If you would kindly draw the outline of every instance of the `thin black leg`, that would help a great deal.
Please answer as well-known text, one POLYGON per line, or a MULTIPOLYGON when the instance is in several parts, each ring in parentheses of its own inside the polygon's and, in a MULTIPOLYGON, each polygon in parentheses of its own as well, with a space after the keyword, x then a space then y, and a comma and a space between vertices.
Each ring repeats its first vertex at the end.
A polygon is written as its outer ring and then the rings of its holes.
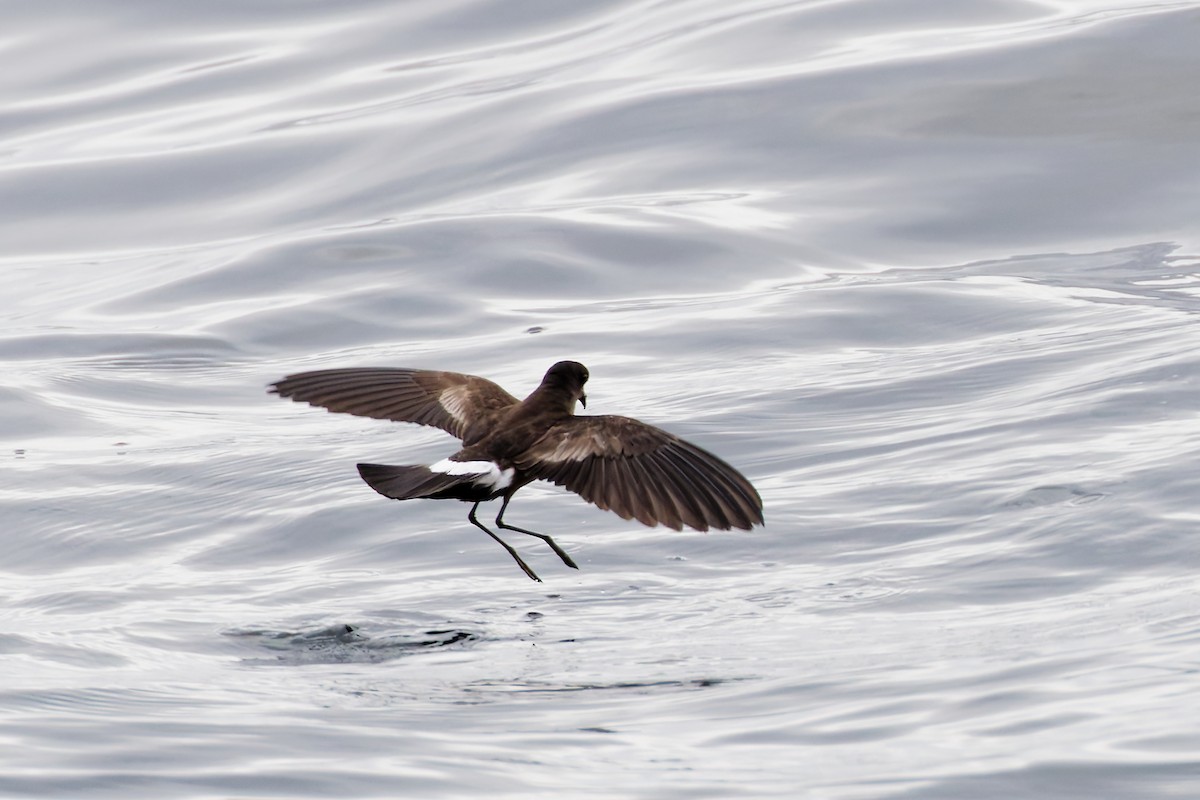
POLYGON ((476 502, 469 513, 468 518, 470 522, 485 532, 505 549, 522 569, 528 577, 537 582, 542 582, 538 576, 526 563, 520 556, 514 548, 504 541, 495 533, 478 521, 476 517, 476 511, 480 502, 476 502))
POLYGON ((502 519, 504 513, 511 498, 511 495, 503 498, 502 505, 495 521, 497 526, 503 529, 515 531, 542 539, 560 558, 566 566, 576 569, 580 569, 573 560, 549 535, 521 528, 504 523, 502 519))

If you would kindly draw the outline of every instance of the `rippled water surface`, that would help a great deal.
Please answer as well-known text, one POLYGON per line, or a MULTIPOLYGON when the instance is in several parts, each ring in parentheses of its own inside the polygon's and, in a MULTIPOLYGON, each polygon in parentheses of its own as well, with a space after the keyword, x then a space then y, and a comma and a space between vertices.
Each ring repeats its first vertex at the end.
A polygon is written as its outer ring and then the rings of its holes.
POLYGON ((1200 468, 1200 192, 1200 4, 1064 0, 721 2, 215 2, 70 0, 7 6, 0 76, 0 360, 7 378, 0 387, 0 796, 64 798, 434 797, 759 798, 1180 798, 1200 796, 1200 468), (386 502, 357 479, 354 462, 423 463, 448 455, 456 443, 438 431, 322 412, 267 395, 265 385, 288 373, 329 366, 402 365, 480 373, 523 395, 562 357, 589 365, 589 412, 636 415, 714 450, 746 472, 764 496, 767 525, 752 532, 675 532, 627 523, 549 485, 523 490, 507 519, 554 535, 583 567, 571 572, 536 540, 515 542, 546 582, 529 582, 454 502, 386 502))

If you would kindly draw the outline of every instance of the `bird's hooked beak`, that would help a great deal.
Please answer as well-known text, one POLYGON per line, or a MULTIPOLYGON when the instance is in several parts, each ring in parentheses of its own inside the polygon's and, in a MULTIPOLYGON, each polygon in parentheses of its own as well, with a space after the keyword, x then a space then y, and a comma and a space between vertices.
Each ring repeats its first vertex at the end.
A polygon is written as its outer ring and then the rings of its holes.
POLYGON ((586 394, 581 393, 580 398, 579 396, 579 401, 585 410, 587 406, 587 399, 586 394))

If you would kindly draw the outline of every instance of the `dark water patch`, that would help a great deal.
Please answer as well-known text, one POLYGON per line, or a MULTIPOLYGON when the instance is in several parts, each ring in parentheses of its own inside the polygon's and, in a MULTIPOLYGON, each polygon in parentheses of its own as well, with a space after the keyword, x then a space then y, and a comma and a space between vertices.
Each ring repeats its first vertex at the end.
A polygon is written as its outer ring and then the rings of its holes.
POLYGON ((1001 509, 1026 509, 1057 505, 1064 505, 1078 506, 1092 503, 1107 497, 1105 493, 1094 491, 1078 485, 1048 485, 1033 488, 1001 504, 1001 509))
POLYGON ((743 679, 733 677, 678 680, 667 680, 642 682, 636 681, 604 682, 568 684, 557 684, 550 682, 528 682, 516 683, 482 682, 463 687, 463 692, 483 694, 542 695, 553 695, 597 692, 604 693, 613 692, 639 694, 657 694, 665 692, 703 690, 743 679))
POLYGON ((316 664, 361 663, 379 663, 426 651, 475 642, 480 639, 480 634, 471 631, 455 629, 426 630, 418 633, 371 636, 362 632, 361 628, 348 624, 338 624, 308 631, 289 631, 265 629, 236 629, 225 631, 224 635, 274 653, 274 658, 260 657, 243 658, 242 663, 293 666, 316 664))

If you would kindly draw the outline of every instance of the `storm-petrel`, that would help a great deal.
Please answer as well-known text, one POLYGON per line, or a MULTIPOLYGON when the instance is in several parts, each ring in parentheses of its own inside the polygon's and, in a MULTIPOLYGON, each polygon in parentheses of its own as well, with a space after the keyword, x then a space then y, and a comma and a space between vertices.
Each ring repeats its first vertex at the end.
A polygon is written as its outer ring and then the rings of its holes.
POLYGON ((383 496, 400 500, 418 498, 455 499, 473 503, 467 519, 503 546, 532 580, 541 580, 512 547, 475 518, 480 502, 503 498, 495 526, 543 539, 568 567, 579 568, 549 535, 505 524, 502 516, 516 491, 535 480, 545 480, 565 487, 598 507, 650 526, 662 524, 675 529, 745 529, 763 523, 762 500, 747 478, 718 457, 657 427, 621 415, 575 416, 576 400, 586 407, 587 368, 574 361, 562 361, 550 367, 539 386, 522 401, 487 379, 453 372, 398 368, 358 368, 319 370, 291 375, 271 385, 272 393, 337 412, 438 427, 462 440, 462 450, 430 466, 357 464, 362 479, 383 496))

